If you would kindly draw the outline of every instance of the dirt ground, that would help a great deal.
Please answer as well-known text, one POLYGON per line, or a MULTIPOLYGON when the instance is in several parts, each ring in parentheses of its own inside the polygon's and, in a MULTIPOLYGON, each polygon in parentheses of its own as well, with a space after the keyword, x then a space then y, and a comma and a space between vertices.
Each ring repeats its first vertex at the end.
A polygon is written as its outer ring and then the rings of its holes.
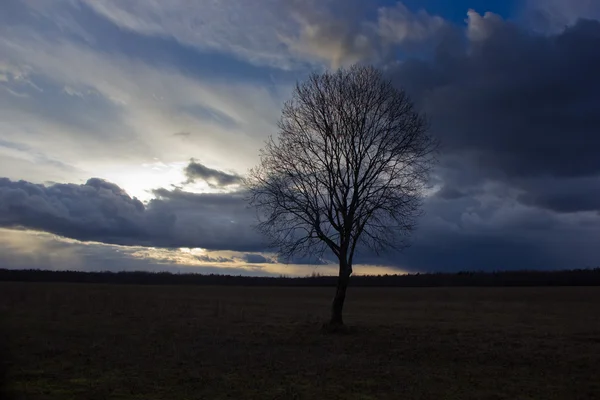
POLYGON ((4 360, 8 367, 6 396, 17 399, 432 399, 600 399, 600 287, 555 288, 349 288, 345 318, 352 331, 343 335, 321 334, 320 327, 327 317, 334 288, 286 288, 179 286, 150 286, 0 282, 0 327, 6 336, 4 360))

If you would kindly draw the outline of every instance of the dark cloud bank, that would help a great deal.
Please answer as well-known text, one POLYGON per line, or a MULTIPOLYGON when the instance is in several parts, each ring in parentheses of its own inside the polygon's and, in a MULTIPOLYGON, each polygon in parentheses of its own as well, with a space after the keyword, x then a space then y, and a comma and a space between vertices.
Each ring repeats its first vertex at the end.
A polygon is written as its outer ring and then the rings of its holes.
POLYGON ((413 247, 405 256, 407 263, 427 269, 534 268, 561 268, 590 266, 597 262, 599 254, 594 243, 599 239, 600 225, 600 159, 597 154, 600 142, 600 21, 582 20, 559 33, 550 35, 535 34, 491 14, 484 17, 470 12, 467 44, 459 46, 452 34, 438 45, 432 61, 410 60, 390 69, 388 74, 395 82, 404 87, 430 118, 432 131, 443 141, 443 151, 435 181, 441 188, 426 204, 427 215, 413 247))
POLYGON ((131 197, 115 184, 94 177, 82 185, 70 184, 38 185, 23 181, 14 182, 4 178, 0 182, 0 227, 21 227, 50 232, 63 236, 84 241, 95 241, 114 244, 165 247, 198 247, 216 250, 250 251, 263 248, 259 238, 252 231, 253 214, 247 207, 241 194, 196 194, 175 190, 159 189, 155 191, 156 198, 145 205, 137 199, 131 197))
MULTIPOLYGON (((414 239, 414 246, 401 255, 391 254, 384 259, 363 254, 361 261, 377 264, 397 265, 406 270, 420 271, 541 268, 571 268, 595 266, 600 255, 596 242, 600 239, 600 158, 597 154, 600 142, 600 25, 598 21, 582 20, 558 33, 536 34, 491 14, 484 17, 470 13, 467 37, 456 28, 438 39, 434 57, 427 60, 407 60, 385 69, 394 82, 404 87, 430 118, 432 131, 443 141, 443 151, 434 181, 437 191, 425 203, 426 214, 414 239)), ((178 190, 156 189, 156 198, 145 205, 130 197, 115 185, 98 179, 90 179, 85 185, 63 184, 45 186, 0 179, 0 226, 42 230, 81 240, 91 240, 117 244, 258 251, 265 250, 261 240, 251 228, 255 215, 246 206, 240 193, 218 194, 193 194, 178 190)), ((192 161, 185 171, 190 180, 200 179, 218 187, 240 183, 239 176, 212 169, 192 161)), ((247 262, 263 262, 258 257, 247 262)))

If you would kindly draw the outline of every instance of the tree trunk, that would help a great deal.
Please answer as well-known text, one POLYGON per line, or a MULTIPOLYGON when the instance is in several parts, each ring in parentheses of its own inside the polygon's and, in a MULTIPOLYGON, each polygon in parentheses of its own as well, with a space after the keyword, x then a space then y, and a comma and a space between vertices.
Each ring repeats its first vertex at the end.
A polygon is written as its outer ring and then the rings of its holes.
POLYGON ((342 311, 345 300, 346 295, 346 291, 351 272, 349 265, 345 261, 340 261, 340 264, 338 280, 336 292, 333 302, 332 307, 332 312, 331 316, 330 325, 337 326, 343 325, 342 311))

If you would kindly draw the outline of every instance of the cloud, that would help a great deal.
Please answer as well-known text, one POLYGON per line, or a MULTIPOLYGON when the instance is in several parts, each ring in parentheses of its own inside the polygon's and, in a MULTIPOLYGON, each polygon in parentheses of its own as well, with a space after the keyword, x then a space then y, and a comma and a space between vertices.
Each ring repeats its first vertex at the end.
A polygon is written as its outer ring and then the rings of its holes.
POLYGON ((494 34, 495 30, 502 28, 506 23, 500 16, 491 12, 486 12, 485 14, 481 15, 474 10, 470 9, 467 13, 467 38, 473 42, 477 42, 484 41, 494 34))
POLYGON ((373 54, 368 38, 363 34, 355 34, 353 25, 347 23, 348 12, 335 22, 332 13, 322 14, 327 9, 339 9, 341 2, 328 0, 323 2, 309 1, 295 1, 260 0, 251 3, 241 0, 231 0, 203 3, 201 8, 185 0, 174 0, 168 4, 156 1, 133 0, 127 3, 111 0, 80 0, 83 4, 121 28, 145 35, 172 38, 183 44, 192 46, 201 51, 210 51, 228 54, 253 64, 289 70, 306 67, 306 61, 322 60, 357 61, 373 54))
POLYGON ((125 247, 92 242, 85 243, 72 240, 67 240, 44 232, 19 231, 4 229, 0 229, 0 263, 5 267, 16 269, 75 270, 92 271, 137 271, 141 270, 157 272, 164 271, 175 273, 231 274, 236 275, 277 275, 277 272, 273 272, 256 268, 246 268, 244 264, 237 262, 230 258, 208 255, 197 255, 175 249, 154 249, 131 246, 125 247))
POLYGON ((212 186, 217 186, 221 187, 226 186, 236 185, 241 183, 242 177, 236 174, 232 174, 207 167, 197 162, 192 158, 184 170, 185 175, 188 179, 188 183, 193 182, 198 179, 200 179, 212 186))
MULTIPOLYGON (((269 273, 283 273, 305 275, 309 265, 317 266, 319 272, 335 273, 336 264, 327 260, 291 259, 292 266, 281 266, 282 260, 263 252, 267 250, 253 229, 254 213, 246 208, 242 194, 197 194, 176 190, 156 189, 156 198, 146 205, 128 196, 119 186, 97 179, 90 179, 85 185, 61 184, 46 186, 2 179, 0 183, 0 226, 48 232, 73 239, 78 242, 61 240, 50 250, 46 247, 7 251, 3 259, 10 256, 9 265, 24 268, 45 264, 57 268, 72 266, 93 270, 102 269, 102 261, 122 269, 176 270, 180 266, 203 267, 197 271, 216 271, 220 268, 239 268, 222 270, 229 273, 260 274, 265 272, 264 267, 249 269, 248 265, 274 264, 269 273), (119 264, 106 260, 122 260, 119 264), (33 258, 25 254, 39 254, 33 258), (87 242, 86 248, 79 241, 87 242)), ((367 273, 401 271, 427 271, 474 269, 558 268, 589 266, 598 255, 591 244, 600 233, 600 216, 560 214, 534 206, 523 205, 513 198, 512 203, 500 192, 487 189, 480 196, 448 199, 433 197, 426 202, 426 215, 414 241, 414 247, 401 254, 389 253, 383 257, 361 252, 357 258, 357 273, 367 273)), ((25 232, 0 230, 11 237, 28 237, 25 232)), ((33 241, 24 239, 19 248, 33 241)))
MULTIPOLYGON (((273 130, 271 119, 278 114, 270 109, 269 102, 276 111, 279 101, 268 89, 251 83, 207 81, 183 73, 175 67, 156 68, 138 59, 117 54, 109 55, 67 41, 52 42, 36 36, 32 38, 9 36, 0 41, 0 49, 12 59, 31 68, 29 74, 40 79, 48 79, 61 85, 60 94, 67 86, 71 93, 89 93, 86 100, 92 104, 94 99, 102 101, 123 129, 117 129, 120 134, 102 131, 100 135, 88 135, 95 138, 94 145, 109 144, 113 147, 117 138, 142 136, 147 143, 137 143, 138 152, 142 151, 146 154, 158 153, 164 156, 166 147, 168 152, 184 152, 189 143, 177 145, 170 140, 171 146, 166 146, 165 132, 192 132, 203 128, 205 133, 203 145, 214 151, 214 142, 220 142, 219 148, 226 143, 231 147, 234 141, 249 142, 245 137, 254 134, 259 142, 264 135, 258 132, 273 130), (205 118, 212 111, 227 117, 239 125, 237 129, 223 128, 214 118, 205 118), (231 137, 242 130, 246 132, 232 141, 231 137), (73 61, 66 60, 76 60, 76 67, 72 66, 73 61), (159 153, 157 145, 163 147, 159 153)), ((94 133, 101 125, 96 120, 88 121, 81 115, 68 115, 94 124, 80 125, 76 128, 91 128, 94 133)), ((80 142, 86 138, 80 129, 75 132, 80 142)), ((53 115, 57 119, 62 115, 56 111, 53 115)), ((74 99, 72 104, 81 103, 81 99, 74 99)))
POLYGON ((311 2, 309 7, 304 3, 293 3, 292 14, 299 23, 300 31, 296 35, 282 37, 292 51, 309 58, 314 58, 325 61, 331 68, 335 68, 361 62, 376 64, 396 58, 395 50, 401 49, 409 52, 435 39, 443 32, 447 32, 452 27, 443 18, 428 14, 425 10, 411 11, 401 1, 392 7, 378 7, 377 20, 364 19, 364 5, 355 4, 351 7, 337 3, 326 2, 319 6, 311 2))
POLYGON ((81 14, 83 10, 92 10, 96 16, 109 21, 120 29, 154 38, 171 39, 205 53, 210 52, 229 55, 254 65, 286 70, 303 70, 308 66, 323 63, 334 68, 351 63, 385 58, 390 46, 404 46, 426 41, 439 33, 446 24, 440 16, 433 16, 422 10, 413 13, 401 1, 390 7, 379 7, 375 18, 364 19, 370 11, 364 3, 352 0, 350 5, 346 0, 306 1, 293 1, 260 0, 250 3, 240 0, 231 0, 203 3, 202 7, 185 0, 174 0, 168 3, 153 1, 134 0, 126 2, 115 0, 55 0, 52 7, 32 3, 27 5, 37 16, 51 20, 63 30, 92 43, 102 38, 90 34, 78 24, 75 15, 81 14))
MULTIPOLYGON (((7 30, 0 40, 0 52, 11 62, 2 66, 11 90, 28 94, 28 98, 17 98, 0 87, 0 134, 4 140, 24 146, 45 159, 59 160, 71 168, 71 172, 44 165, 41 159, 32 159, 29 152, 12 149, 0 164, 0 176, 39 182, 49 181, 82 182, 89 176, 98 176, 116 183, 142 198, 156 177, 140 166, 158 161, 168 164, 184 162, 193 156, 201 157, 204 162, 219 169, 245 170, 255 163, 255 156, 263 140, 277 129, 275 124, 283 95, 287 91, 285 83, 264 84, 239 78, 226 81, 196 74, 192 67, 151 63, 138 54, 124 54, 118 51, 99 51, 78 41, 47 37, 29 28, 7 30), (16 157, 23 168, 8 167, 16 157), (29 84, 21 82, 25 79, 44 90, 40 93, 29 84), (173 137, 172 132, 189 132, 187 136, 173 137), (23 176, 19 171, 29 171, 23 176)), ((179 183, 176 176, 168 182, 160 181, 157 186, 179 183)))
POLYGON ((299 33, 291 32, 287 36, 281 35, 283 42, 287 44, 292 52, 305 57, 325 61, 330 67, 335 68, 369 59, 377 58, 379 54, 377 33, 372 26, 357 18, 356 14, 349 12, 352 7, 347 7, 343 13, 333 11, 331 2, 324 2, 319 5, 315 2, 306 2, 291 1, 291 14, 299 27, 299 33))
MULTIPOLYGON (((405 87, 430 118, 432 130, 443 142, 445 159, 441 166, 442 179, 448 191, 464 191, 467 176, 471 181, 470 185, 477 185, 484 180, 500 180, 517 187, 515 180, 555 177, 564 182, 569 178, 600 176, 600 161, 595 150, 600 144, 600 139, 596 133, 600 122, 600 116, 596 111, 600 106, 600 78, 596 71, 600 69, 600 21, 581 21, 562 32, 552 35, 536 35, 510 23, 503 22, 496 16, 486 18, 470 13, 468 30, 473 40, 462 52, 443 52, 433 61, 408 61, 391 70, 391 75, 398 84, 405 87)), ((540 185, 525 185, 522 190, 535 190, 540 185)))
POLYGON ((600 177, 596 176, 590 177, 566 178, 544 178, 521 181, 517 183, 522 190, 522 194, 517 199, 524 204, 547 209, 563 213, 586 211, 600 212, 600 177))
POLYGON ((264 255, 258 254, 252 254, 248 253, 243 255, 242 260, 246 262, 247 263, 253 264, 270 263, 274 263, 273 259, 265 257, 264 255))
POLYGON ((593 244, 600 235, 599 201, 600 164, 594 149, 600 144, 597 132, 600 122, 597 110, 600 106, 600 78, 595 71, 600 69, 600 21, 580 20, 559 31, 539 33, 490 13, 482 15, 469 11, 465 46, 439 45, 434 58, 427 60, 408 59, 387 70, 394 82, 405 88, 430 119, 432 132, 441 139, 443 146, 441 159, 433 180, 439 190, 426 200, 426 214, 414 238, 413 246, 397 259, 398 264, 410 270, 438 270, 590 267, 599 255, 593 244))
POLYGON ((420 10, 414 13, 410 10, 402 3, 398 2, 395 7, 381 7, 378 11, 378 28, 380 36, 387 42, 397 44, 422 43, 437 35, 440 31, 450 25, 441 16, 432 16, 424 10, 420 10))
POLYGON ((197 194, 174 190, 161 189, 156 191, 156 198, 145 205, 137 199, 131 197, 117 185, 97 178, 89 179, 84 185, 70 184, 37 185, 24 181, 14 182, 3 177, 0 181, 0 226, 8 228, 22 228, 44 231, 83 241, 94 241, 113 244, 176 248, 183 247, 222 250, 254 251, 265 249, 261 239, 252 228, 254 213, 247 209, 242 193, 219 194, 197 194))
POLYGON ((268 65, 288 69, 296 62, 289 54, 281 51, 281 44, 276 33, 288 31, 294 26, 287 17, 285 3, 275 0, 261 0, 251 3, 241 0, 229 0, 214 2, 204 2, 200 5, 186 0, 174 0, 167 3, 159 1, 131 0, 125 3, 117 0, 80 0, 76 3, 84 5, 121 28, 145 35, 166 38, 172 38, 183 44, 203 51, 227 53, 257 65, 268 65))
POLYGON ((525 12, 524 18, 533 28, 539 31, 549 33, 555 33, 563 31, 567 27, 572 26, 577 23, 579 19, 600 19, 600 3, 594 0, 527 0, 525 3, 525 12))

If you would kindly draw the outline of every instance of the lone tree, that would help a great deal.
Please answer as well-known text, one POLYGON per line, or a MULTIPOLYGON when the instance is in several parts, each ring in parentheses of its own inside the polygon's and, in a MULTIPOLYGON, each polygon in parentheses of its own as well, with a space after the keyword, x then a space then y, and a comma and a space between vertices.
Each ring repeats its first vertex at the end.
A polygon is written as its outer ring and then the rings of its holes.
POLYGON ((373 66, 355 66, 335 72, 313 73, 304 83, 297 83, 292 98, 283 106, 277 141, 270 137, 260 154, 260 164, 250 171, 245 183, 249 191, 249 203, 257 208, 259 217, 258 229, 270 239, 272 246, 288 259, 294 255, 321 255, 328 250, 339 259, 339 276, 329 324, 336 326, 343 325, 342 311, 355 254, 361 246, 377 254, 386 249, 401 249, 408 245, 407 236, 414 230, 416 218, 419 214, 422 196, 434 159, 437 143, 427 132, 426 120, 415 109, 404 91, 397 89, 373 66))

